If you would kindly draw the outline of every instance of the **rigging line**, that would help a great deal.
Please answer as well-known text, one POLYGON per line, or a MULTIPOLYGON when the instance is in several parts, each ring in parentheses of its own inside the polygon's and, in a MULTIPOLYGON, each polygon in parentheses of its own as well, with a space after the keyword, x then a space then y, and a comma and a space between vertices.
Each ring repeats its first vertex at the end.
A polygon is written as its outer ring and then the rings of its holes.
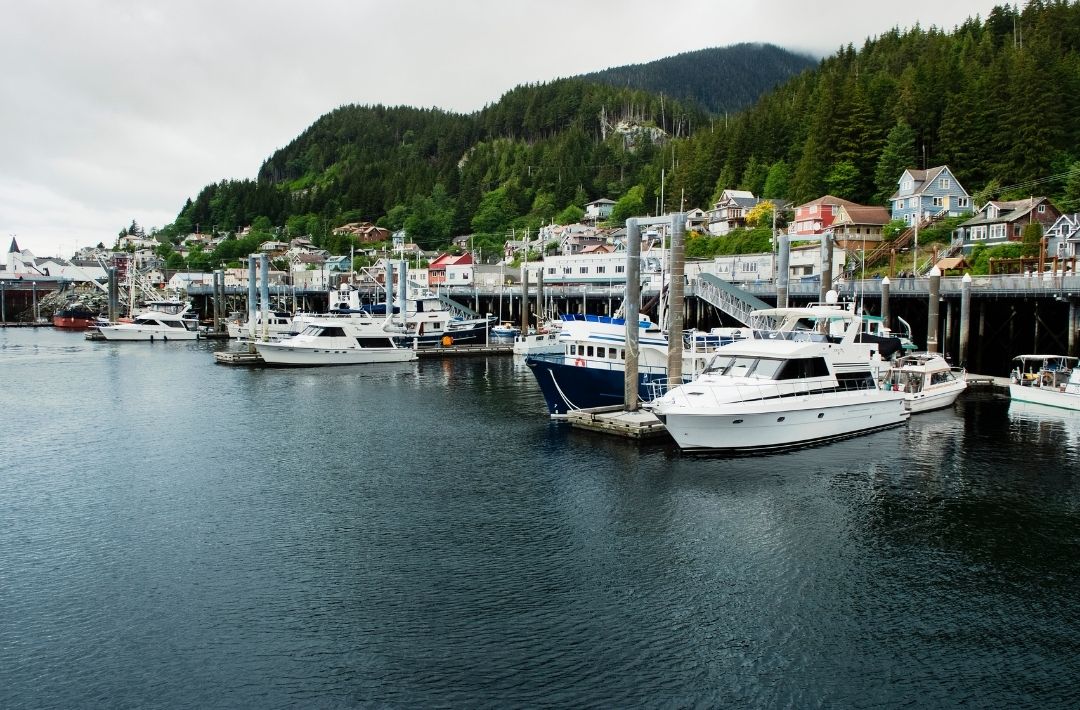
POLYGON ((568 407, 574 411, 580 411, 581 408, 573 404, 565 394, 555 378, 553 370, 548 370, 548 372, 558 393, 568 407))

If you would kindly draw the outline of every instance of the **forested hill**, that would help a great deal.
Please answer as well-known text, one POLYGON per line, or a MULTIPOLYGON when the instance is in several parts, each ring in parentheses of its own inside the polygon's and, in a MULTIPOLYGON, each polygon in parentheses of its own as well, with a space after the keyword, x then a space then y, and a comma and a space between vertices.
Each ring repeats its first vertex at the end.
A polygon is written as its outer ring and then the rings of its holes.
POLYGON ((817 65, 817 60, 767 44, 743 43, 726 47, 698 50, 647 63, 623 66, 582 75, 582 79, 661 94, 695 103, 716 114, 733 112, 746 108, 759 98, 765 89, 771 90, 791 77, 817 65))
POLYGON ((534 228, 551 220, 572 221, 589 201, 602 197, 617 200, 618 215, 647 214, 678 205, 708 208, 720 190, 733 187, 800 203, 828 193, 867 204, 885 204, 904 168, 948 164, 977 203, 983 198, 1048 195, 1067 211, 1080 207, 1080 1, 1032 0, 1021 11, 1002 5, 953 29, 923 28, 895 29, 842 50, 768 92, 746 110, 724 116, 709 115, 670 96, 576 79, 519 87, 470 116, 422 109, 346 106, 327 114, 264 163, 257 181, 229 181, 207 187, 185 207, 165 235, 186 234, 197 224, 236 227, 257 222, 288 227, 288 235, 307 234, 334 250, 329 229, 347 221, 374 220, 391 229, 403 228, 424 248, 439 248, 457 234, 487 235, 498 244, 510 229, 534 228))

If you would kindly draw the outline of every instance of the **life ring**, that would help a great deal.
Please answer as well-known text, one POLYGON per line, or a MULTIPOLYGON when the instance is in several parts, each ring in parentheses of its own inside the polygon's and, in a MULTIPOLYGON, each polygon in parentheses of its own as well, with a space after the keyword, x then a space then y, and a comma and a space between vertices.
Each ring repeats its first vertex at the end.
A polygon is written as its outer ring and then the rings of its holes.
POLYGON ((582 367, 586 366, 585 365, 585 360, 582 358, 576 358, 575 362, 575 366, 582 367))

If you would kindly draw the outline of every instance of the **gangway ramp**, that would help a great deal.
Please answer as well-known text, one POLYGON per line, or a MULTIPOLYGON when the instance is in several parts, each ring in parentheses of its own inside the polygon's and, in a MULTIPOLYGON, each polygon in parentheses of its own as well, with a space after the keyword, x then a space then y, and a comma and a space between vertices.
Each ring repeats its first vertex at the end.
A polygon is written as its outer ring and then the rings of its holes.
POLYGON ((713 274, 702 273, 697 276, 696 295, 706 302, 717 308, 743 325, 750 325, 750 312, 771 307, 769 304, 747 292, 727 282, 713 274))

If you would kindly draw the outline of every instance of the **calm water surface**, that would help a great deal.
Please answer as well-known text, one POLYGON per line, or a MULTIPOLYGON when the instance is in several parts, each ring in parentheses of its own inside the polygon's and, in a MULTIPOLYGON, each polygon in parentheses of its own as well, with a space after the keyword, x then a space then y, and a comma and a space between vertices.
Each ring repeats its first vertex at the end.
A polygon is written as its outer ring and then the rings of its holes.
POLYGON ((215 343, 95 343, 70 333, 13 329, 0 336, 0 708, 294 707, 899 707, 1077 707, 1080 694, 1080 417, 1041 409, 1020 410, 1001 396, 969 394, 951 410, 918 416, 901 428, 801 452, 755 458, 692 458, 662 444, 644 447, 551 424, 528 368, 508 357, 317 370, 253 370, 214 365, 215 343))

